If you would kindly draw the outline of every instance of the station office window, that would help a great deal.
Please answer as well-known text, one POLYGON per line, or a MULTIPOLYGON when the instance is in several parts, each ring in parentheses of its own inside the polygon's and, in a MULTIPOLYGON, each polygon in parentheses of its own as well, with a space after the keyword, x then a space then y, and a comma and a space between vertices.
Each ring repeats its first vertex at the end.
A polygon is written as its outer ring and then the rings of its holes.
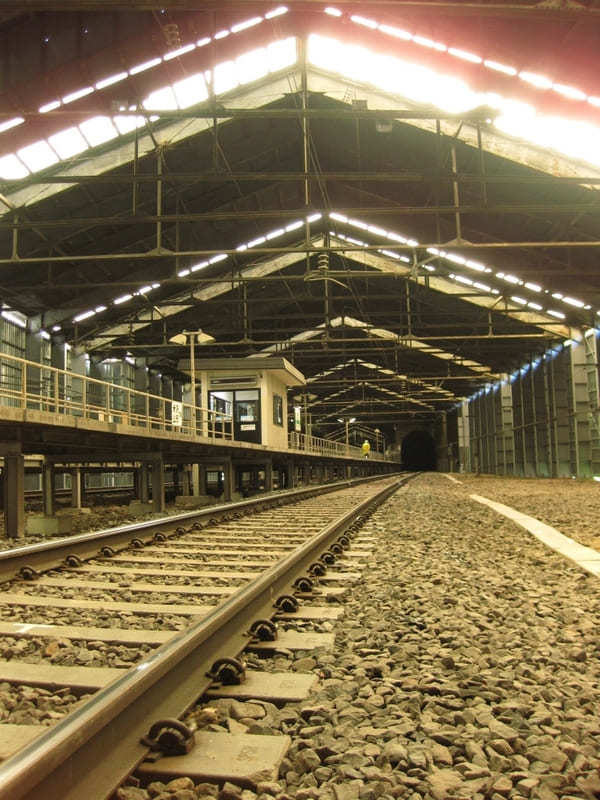
POLYGON ((280 395, 274 394, 273 397, 273 423, 276 425, 283 426, 283 400, 280 395))

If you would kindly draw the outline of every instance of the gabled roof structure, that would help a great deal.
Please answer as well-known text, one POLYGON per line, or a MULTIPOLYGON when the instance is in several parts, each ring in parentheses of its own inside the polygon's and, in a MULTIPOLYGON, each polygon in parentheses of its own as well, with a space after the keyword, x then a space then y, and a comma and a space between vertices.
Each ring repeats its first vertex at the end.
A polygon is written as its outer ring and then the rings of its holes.
POLYGON ((597 325, 600 318, 600 221, 597 189, 600 182, 600 86, 598 82, 600 3, 530 3, 400 2, 392 4, 208 4, 132 2, 128 14, 103 12, 111 3, 76 3, 84 12, 45 14, 46 4, 39 0, 0 20, 8 64, 27 57, 25 73, 7 75, 0 118, 0 260, 3 311, 35 318, 35 326, 100 359, 132 354, 176 376, 181 351, 169 341, 174 332, 202 328, 216 340, 202 349, 203 358, 283 355, 308 378, 314 422, 351 413, 376 425, 410 414, 430 418, 543 353, 597 325), (71 31, 75 42, 93 33, 94 46, 49 51, 71 31))

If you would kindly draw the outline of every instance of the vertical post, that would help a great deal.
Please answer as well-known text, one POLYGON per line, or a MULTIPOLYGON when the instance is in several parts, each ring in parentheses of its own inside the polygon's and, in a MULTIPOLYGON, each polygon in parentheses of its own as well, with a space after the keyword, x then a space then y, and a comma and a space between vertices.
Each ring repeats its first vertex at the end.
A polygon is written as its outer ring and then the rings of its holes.
POLYGON ((191 332, 190 337, 190 360, 191 380, 192 412, 191 416, 192 422, 192 435, 197 436, 196 406, 197 405, 196 398, 195 365, 195 348, 196 334, 191 332))
POLYGON ((273 489, 273 465, 272 460, 268 460, 265 464, 264 468, 265 470, 265 492, 271 492, 273 489))
POLYGON ((6 454, 4 458, 3 488, 5 532, 7 538, 14 539, 20 538, 24 535, 25 527, 24 500, 24 456, 20 454, 6 454))
POLYGON ((165 511, 165 498, 164 475, 164 466, 162 454, 152 459, 152 509, 154 513, 161 513, 165 511))
POLYGON ((54 466, 45 460, 42 469, 42 483, 43 505, 43 511, 45 516, 53 516, 55 511, 54 480, 55 475, 54 466))
POLYGON ((235 469, 231 460, 231 458, 223 463, 224 481, 224 502, 231 502, 232 500, 235 489, 235 469))
POLYGON ((139 498, 142 503, 148 503, 149 499, 148 465, 148 462, 143 462, 139 468, 140 482, 140 491, 139 498))
POLYGON ((80 467, 71 468, 70 476, 71 474, 71 508, 81 509, 82 505, 82 476, 80 467))

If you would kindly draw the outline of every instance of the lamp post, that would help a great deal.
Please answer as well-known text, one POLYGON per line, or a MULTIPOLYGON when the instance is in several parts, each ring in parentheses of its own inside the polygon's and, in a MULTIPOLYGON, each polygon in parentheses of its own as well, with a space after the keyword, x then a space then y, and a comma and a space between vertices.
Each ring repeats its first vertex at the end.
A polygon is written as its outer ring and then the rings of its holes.
POLYGON ((353 418, 338 419, 339 422, 345 422, 345 438, 346 454, 349 455, 349 424, 356 422, 356 417, 351 417, 353 418))
POLYGON ((215 341, 214 337, 200 330, 194 331, 183 331, 170 337, 169 341, 176 344, 184 345, 189 342, 190 350, 191 395, 192 399, 191 420, 193 434, 196 434, 196 390, 195 367, 195 344, 208 344, 215 341))

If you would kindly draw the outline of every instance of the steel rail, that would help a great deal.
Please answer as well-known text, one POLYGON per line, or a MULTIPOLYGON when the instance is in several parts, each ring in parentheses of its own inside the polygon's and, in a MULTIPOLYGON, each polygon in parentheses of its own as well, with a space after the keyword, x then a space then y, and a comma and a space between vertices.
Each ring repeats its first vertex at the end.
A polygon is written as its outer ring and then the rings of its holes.
POLYGON ((56 540, 0 551, 0 585, 20 575, 23 568, 30 568, 39 573, 64 564, 66 557, 73 555, 83 560, 102 556, 102 548, 109 547, 116 551, 129 547, 136 538, 144 544, 151 542, 159 532, 167 537, 176 533, 178 527, 205 519, 222 518, 244 511, 255 511, 285 503, 292 503, 314 495, 338 490, 349 486, 380 479, 386 476, 378 475, 346 481, 285 491, 265 497, 258 497, 238 502, 218 505, 166 517, 68 537, 56 540))
POLYGON ((201 696, 212 680, 205 675, 216 659, 241 652, 248 641, 247 632, 252 621, 273 615, 273 602, 280 594, 292 591, 293 582, 337 536, 376 504, 381 503, 412 476, 395 481, 350 510, 246 586, 241 588, 206 617, 174 637, 133 668, 96 694, 76 711, 0 766, 0 800, 80 800, 85 797, 101 800, 108 797, 125 777, 143 760, 149 750, 139 741, 155 720, 180 716, 201 696))

